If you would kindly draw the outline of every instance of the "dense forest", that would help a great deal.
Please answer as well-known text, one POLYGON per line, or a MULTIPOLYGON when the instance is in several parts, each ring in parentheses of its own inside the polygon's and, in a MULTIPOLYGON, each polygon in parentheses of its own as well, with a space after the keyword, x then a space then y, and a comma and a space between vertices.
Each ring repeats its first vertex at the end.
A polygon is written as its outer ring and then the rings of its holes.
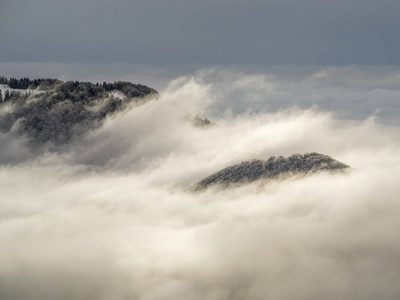
POLYGON ((16 79, 11 77, 6 83, 13 89, 25 89, 25 91, 5 91, 4 97, 0 102, 0 107, 8 106, 8 110, 0 110, 0 131, 9 133, 15 126, 19 134, 27 136, 31 146, 42 145, 49 142, 55 145, 61 145, 70 141, 73 137, 82 135, 89 130, 99 126, 106 117, 125 108, 129 103, 142 101, 158 94, 156 90, 143 85, 120 81, 112 83, 94 84, 90 82, 69 81, 65 82, 55 79, 39 79, 31 80, 27 78, 16 79), (28 90, 34 90, 35 88, 44 92, 32 93, 28 90), (118 96, 113 92, 118 91, 118 96))
POLYGON ((37 79, 31 80, 28 78, 21 78, 19 79, 15 78, 11 78, 5 83, 8 84, 10 88, 15 89, 36 89, 38 88, 42 90, 48 90, 53 88, 57 85, 63 83, 60 80, 47 78, 48 79, 37 79))
POLYGON ((317 153, 307 153, 305 154, 295 154, 286 158, 282 156, 277 157, 273 156, 266 160, 254 160, 240 163, 236 165, 230 166, 207 177, 202 180, 193 187, 193 190, 198 191, 202 190, 214 185, 229 186, 233 184, 240 184, 248 182, 251 182, 262 179, 273 179, 282 176, 312 173, 319 171, 329 171, 342 170, 350 167, 334 159, 329 156, 317 153))

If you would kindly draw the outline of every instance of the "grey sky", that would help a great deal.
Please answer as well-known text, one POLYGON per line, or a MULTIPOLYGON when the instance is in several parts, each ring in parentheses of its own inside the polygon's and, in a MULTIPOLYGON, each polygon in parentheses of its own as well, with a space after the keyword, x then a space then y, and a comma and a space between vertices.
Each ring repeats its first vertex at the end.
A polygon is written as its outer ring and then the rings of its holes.
POLYGON ((400 64, 400 41, 398 37, 400 26, 400 1, 396 0, 325 0, 245 0, 194 1, 188 0, 137 0, 133 1, 123 0, 116 1, 94 0, 81 1, 73 0, 0 0, 0 62, 120 63, 168 65, 173 64, 246 64, 269 65, 318 64, 329 65, 364 64, 400 64))

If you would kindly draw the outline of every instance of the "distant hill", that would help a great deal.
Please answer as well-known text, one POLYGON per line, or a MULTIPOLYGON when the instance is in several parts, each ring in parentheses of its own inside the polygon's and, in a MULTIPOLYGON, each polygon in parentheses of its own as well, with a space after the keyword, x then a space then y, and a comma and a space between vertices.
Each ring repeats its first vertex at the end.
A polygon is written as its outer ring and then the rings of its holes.
POLYGON ((252 182, 262 179, 273 179, 282 176, 287 176, 299 174, 308 174, 320 171, 339 171, 350 167, 326 155, 315 153, 308 153, 306 154, 295 154, 287 158, 281 156, 279 157, 271 157, 267 160, 256 160, 244 162, 223 169, 205 178, 192 187, 192 190, 197 191, 203 190, 211 186, 218 185, 225 187, 236 184, 240 184, 252 182))
POLYGON ((81 135, 101 124, 105 117, 126 108, 128 103, 142 101, 153 98, 158 95, 157 91, 144 85, 121 81, 110 83, 94 84, 90 82, 69 81, 65 82, 57 79, 38 79, 32 80, 28 78, 18 79, 0 77, 1 81, 0 90, 2 87, 0 107, 8 107, 0 113, 0 131, 9 133, 13 126, 17 126, 19 134, 27 136, 31 146, 35 146, 50 143, 54 145, 61 145, 70 141, 73 137, 81 135))

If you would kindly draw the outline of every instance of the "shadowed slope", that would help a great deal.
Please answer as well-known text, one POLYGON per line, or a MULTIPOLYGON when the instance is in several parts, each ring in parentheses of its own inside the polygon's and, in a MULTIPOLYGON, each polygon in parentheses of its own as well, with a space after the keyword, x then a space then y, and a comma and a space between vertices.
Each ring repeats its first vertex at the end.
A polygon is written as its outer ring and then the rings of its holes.
MULTIPOLYGON (((112 83, 95 84, 88 82, 69 81, 65 82, 47 79, 39 82, 39 87, 34 86, 34 80, 29 86, 37 89, 24 89, 8 93, 4 101, 0 103, 3 114, 0 110, 0 132, 7 133, 16 125, 19 134, 27 137, 31 147, 39 147, 47 143, 57 146, 64 145, 75 137, 83 135, 90 130, 98 127, 106 117, 126 108, 129 103, 143 101, 144 98, 158 95, 157 91, 147 86, 120 81, 112 83), (39 94, 31 93, 42 87, 44 83, 52 84, 48 90, 39 94)), ((25 86, 32 81, 27 80, 25 86)))

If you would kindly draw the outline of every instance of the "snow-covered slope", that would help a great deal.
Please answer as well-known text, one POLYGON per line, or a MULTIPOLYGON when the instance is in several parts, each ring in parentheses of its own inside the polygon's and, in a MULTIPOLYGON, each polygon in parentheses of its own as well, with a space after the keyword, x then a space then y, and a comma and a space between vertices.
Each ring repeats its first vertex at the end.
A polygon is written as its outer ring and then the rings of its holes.
POLYGON ((122 92, 117 90, 112 90, 114 91, 109 92, 109 96, 113 97, 120 100, 126 100, 127 98, 127 96, 123 93, 122 92))
POLYGON ((31 94, 35 95, 42 94, 46 92, 50 92, 54 90, 46 90, 46 91, 35 89, 14 89, 5 84, 0 84, 0 89, 2 94, 3 100, 7 90, 10 92, 8 93, 15 92, 25 94, 31 94))

